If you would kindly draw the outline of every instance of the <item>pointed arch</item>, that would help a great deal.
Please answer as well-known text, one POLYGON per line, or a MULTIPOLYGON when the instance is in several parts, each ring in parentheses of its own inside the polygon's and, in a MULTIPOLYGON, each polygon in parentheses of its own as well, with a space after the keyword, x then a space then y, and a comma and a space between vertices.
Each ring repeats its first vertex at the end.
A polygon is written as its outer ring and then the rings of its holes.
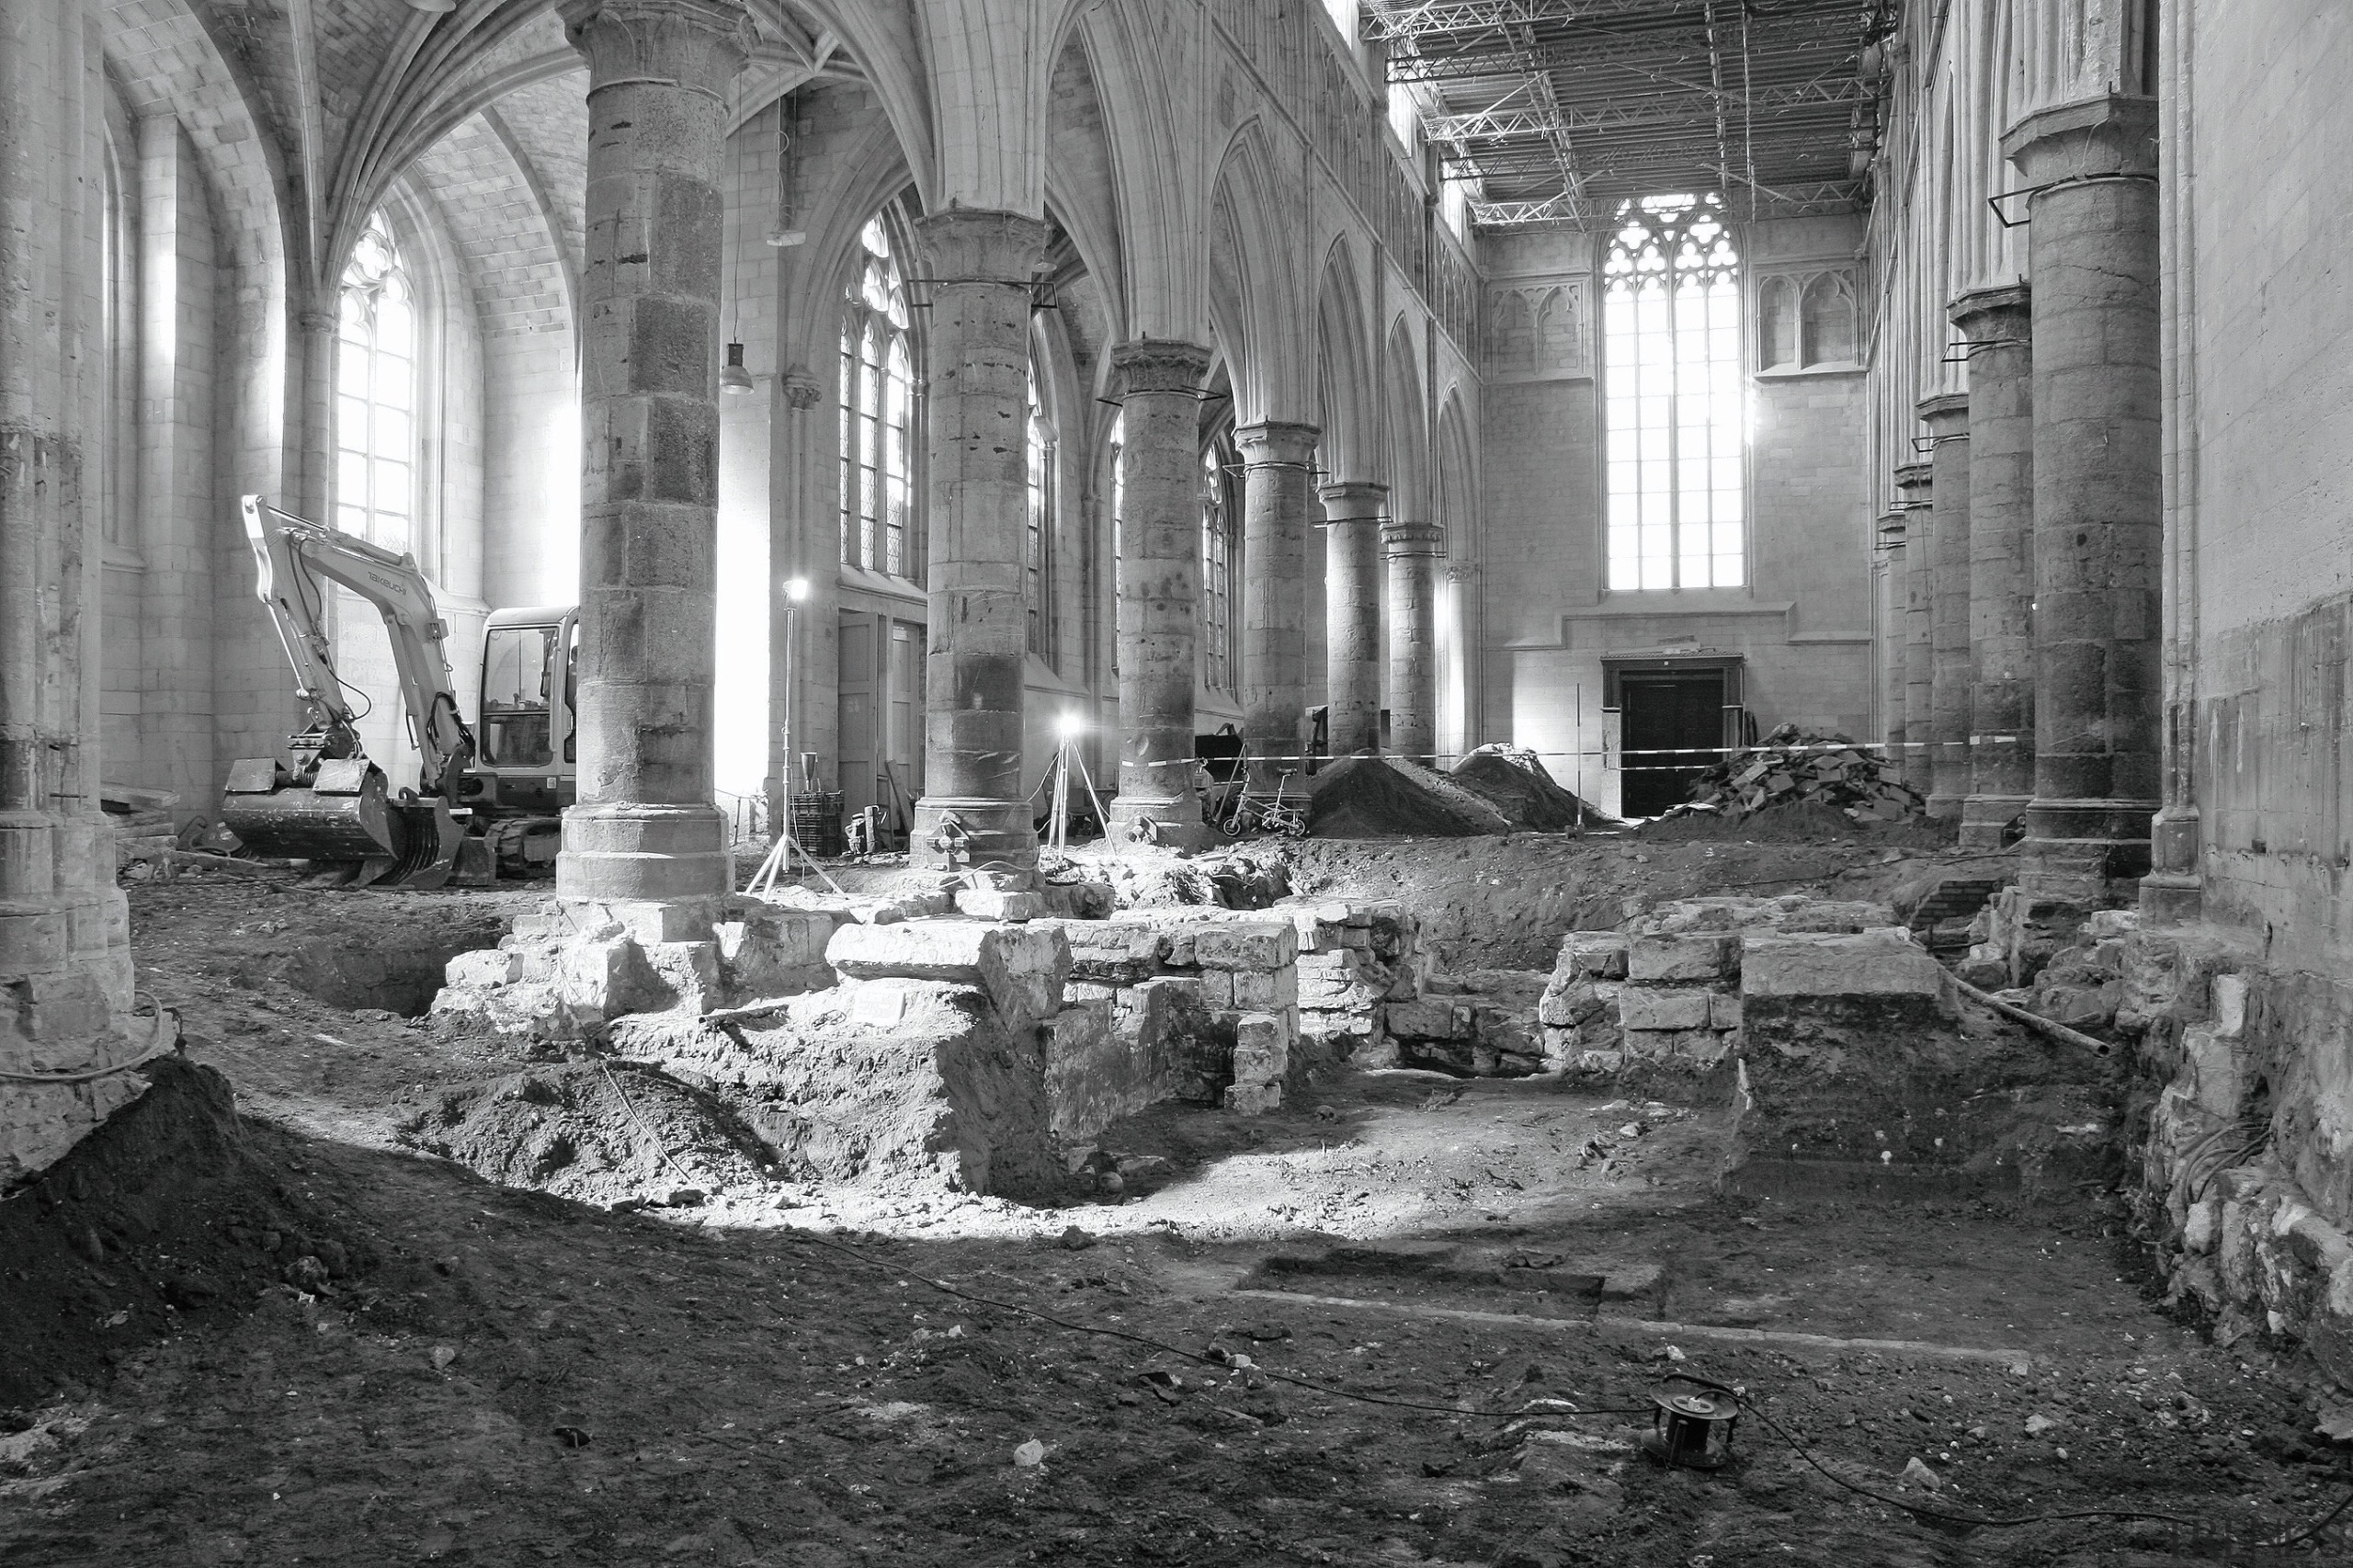
POLYGON ((1326 255, 1318 288, 1315 320, 1316 420, 1321 429, 1324 468, 1332 480, 1370 479, 1374 470, 1376 416, 1370 400, 1372 387, 1364 308, 1348 241, 1345 234, 1334 242, 1326 255))
POLYGON ((1218 287, 1222 250, 1230 254, 1245 350, 1231 356, 1237 417, 1246 423, 1272 416, 1278 410, 1302 407, 1307 400, 1299 368, 1305 363, 1304 345, 1298 341, 1299 321, 1289 249, 1282 242, 1273 161, 1263 125, 1254 118, 1238 128, 1228 143, 1213 188, 1212 289, 1218 287))
POLYGON ((1429 499, 1425 379, 1408 315, 1401 312, 1392 322, 1386 342, 1383 381, 1386 473, 1392 516, 1424 522, 1429 499))

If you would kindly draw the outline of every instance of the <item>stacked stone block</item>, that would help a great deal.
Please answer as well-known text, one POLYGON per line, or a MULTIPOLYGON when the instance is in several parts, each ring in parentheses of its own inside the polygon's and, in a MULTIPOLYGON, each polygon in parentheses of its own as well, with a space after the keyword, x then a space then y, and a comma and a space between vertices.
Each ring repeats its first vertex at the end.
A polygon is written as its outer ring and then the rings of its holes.
POLYGON ((1450 1031, 1435 1037, 1418 1032, 1426 1019, 1414 1009, 1434 968, 1416 918, 1393 903, 1358 904, 1333 902, 1279 906, 1294 921, 1302 951, 1299 965, 1303 1038, 1324 1060, 1347 1058, 1367 1065, 1388 1065, 1400 1061, 1397 1025, 1404 1024, 1408 1039, 1450 1038, 1450 1031))
POLYGON ((1072 946, 1075 1000, 1108 1006, 1110 1019, 1105 1072, 1132 1085, 1118 1097, 1132 1110, 1163 1098, 1217 1101, 1243 1114, 1257 1114, 1280 1105, 1284 1085, 1305 1067, 1293 1057, 1301 1028, 1299 939, 1292 921, 1263 913, 1197 910, 1132 910, 1106 922, 1056 922, 1072 946))
POLYGON ((1779 1015, 1794 1003, 1870 996, 1940 999, 1942 971, 1882 904, 1777 898, 1719 897, 1670 903, 1631 922, 1627 932, 1570 932, 1537 1010, 1546 1060, 1552 1069, 1615 1070, 1636 1060, 1706 1068, 1743 1050, 1756 1008, 1779 1015))

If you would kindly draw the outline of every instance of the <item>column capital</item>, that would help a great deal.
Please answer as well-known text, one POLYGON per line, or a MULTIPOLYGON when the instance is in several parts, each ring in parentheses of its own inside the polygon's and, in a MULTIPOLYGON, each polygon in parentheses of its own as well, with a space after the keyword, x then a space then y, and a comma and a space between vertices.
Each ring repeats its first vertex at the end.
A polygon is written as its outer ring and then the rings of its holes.
POLYGON ((1389 518, 1381 523, 1381 540, 1385 554, 1392 559, 1417 556, 1437 556, 1443 553, 1444 528, 1438 524, 1389 518))
POLYGON ((1893 482, 1898 492, 1927 491, 1932 487, 1933 474, 1931 464, 1925 462, 1916 462, 1897 467, 1893 472, 1893 482))
POLYGON ((1037 267, 1044 256, 1049 229, 1043 220, 1007 210, 973 208, 950 208, 915 219, 912 226, 931 266, 931 286, 947 287, 961 283, 991 283, 1027 289, 1032 284, 1037 267))
POLYGON ((1900 509, 1891 509, 1881 516, 1876 522, 1876 534, 1881 548, 1893 549, 1903 548, 1905 542, 1907 528, 1907 514, 1900 509))
POLYGON ((1966 392, 1946 392, 1922 399, 1915 406, 1915 416, 1930 426, 1932 435, 1939 440, 1953 438, 1966 439, 1970 399, 1966 392))
POLYGON ((1362 520, 1375 517, 1387 502, 1389 488, 1386 484, 1358 481, 1327 483, 1317 489, 1317 496, 1329 513, 1336 513, 1347 520, 1362 520))
POLYGON ((748 59, 754 42, 747 11, 713 0, 568 0, 560 7, 568 39, 589 64, 591 90, 642 81, 722 97, 730 81, 748 59))
POLYGON ((1114 346, 1111 361, 1126 393, 1192 392, 1199 388, 1208 372, 1211 352, 1205 347, 1182 341, 1142 338, 1114 346))
POLYGON ((1234 432, 1235 445, 1255 462, 1302 464, 1312 460, 1322 434, 1318 426, 1268 420, 1238 426, 1234 432))
POLYGON ((2138 95, 2108 94, 2041 108, 2020 119, 2004 133, 2000 143, 2005 156, 2033 184, 2039 186, 2090 177, 2153 176, 2158 164, 2156 99, 2138 95))
POLYGON ((2014 325, 2023 329, 2030 310, 2030 286, 2023 281, 1969 290, 1960 294, 1948 304, 1948 319, 1973 337, 1977 335, 1972 323, 1995 327, 1999 335, 2013 335, 2006 329, 2014 325))

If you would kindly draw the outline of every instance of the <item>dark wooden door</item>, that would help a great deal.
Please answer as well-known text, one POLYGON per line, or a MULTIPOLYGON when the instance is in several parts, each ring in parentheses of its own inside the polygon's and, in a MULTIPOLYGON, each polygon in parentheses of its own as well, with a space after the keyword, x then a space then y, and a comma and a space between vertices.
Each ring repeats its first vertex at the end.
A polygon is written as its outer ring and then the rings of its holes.
POLYGON ((1652 817, 1688 800, 1693 779, 1720 760, 1725 689, 1721 670, 1684 673, 1627 674, 1621 677, 1622 814, 1652 817))

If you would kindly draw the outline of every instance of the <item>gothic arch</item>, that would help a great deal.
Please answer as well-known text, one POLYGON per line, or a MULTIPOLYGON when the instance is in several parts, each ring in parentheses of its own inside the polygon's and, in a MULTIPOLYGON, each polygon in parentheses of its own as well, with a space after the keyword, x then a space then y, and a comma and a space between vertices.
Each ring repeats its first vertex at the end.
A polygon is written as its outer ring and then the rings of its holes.
POLYGON ((1376 452, 1374 409, 1370 403, 1373 386, 1367 349, 1366 319, 1347 238, 1336 239, 1324 259, 1316 304, 1316 400, 1326 477, 1336 481, 1373 478, 1376 452))

